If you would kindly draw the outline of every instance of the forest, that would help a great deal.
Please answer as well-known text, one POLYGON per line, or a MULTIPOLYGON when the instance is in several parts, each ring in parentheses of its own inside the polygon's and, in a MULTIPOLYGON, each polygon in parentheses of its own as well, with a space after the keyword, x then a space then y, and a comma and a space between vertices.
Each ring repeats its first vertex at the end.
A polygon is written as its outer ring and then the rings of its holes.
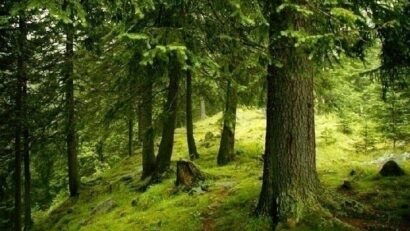
POLYGON ((100 230, 172 231, 369 230, 410 231, 410 2, 406 0, 0 0, 0 231, 100 230))

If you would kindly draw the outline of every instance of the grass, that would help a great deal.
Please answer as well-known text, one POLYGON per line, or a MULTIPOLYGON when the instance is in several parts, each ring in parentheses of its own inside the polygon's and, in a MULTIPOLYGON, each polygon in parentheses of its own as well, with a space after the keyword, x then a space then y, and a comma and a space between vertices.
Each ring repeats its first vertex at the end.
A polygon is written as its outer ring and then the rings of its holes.
MULTIPOLYGON (((141 169, 141 158, 139 149, 136 155, 123 161, 111 169, 95 177, 83 189, 78 199, 63 199, 47 212, 35 212, 35 230, 156 230, 176 231, 211 230, 271 230, 271 221, 267 218, 258 218, 251 215, 257 201, 261 187, 262 165, 261 156, 263 152, 265 123, 265 119, 261 110, 247 109, 240 109, 238 113, 236 141, 237 159, 233 163, 223 167, 216 166, 216 154, 218 149, 221 113, 195 124, 195 134, 200 158, 196 163, 208 176, 209 191, 190 194, 174 191, 174 179, 166 179, 162 183, 151 186, 145 193, 134 192, 122 179, 125 175, 131 177, 134 181, 138 180, 141 169), (107 201, 111 201, 116 205, 103 212, 95 212, 97 207, 107 201), (210 131, 214 137, 209 139, 204 138, 210 131)), ((316 117, 318 172, 323 185, 331 191, 338 192, 338 187, 346 180, 351 181, 354 187, 349 193, 339 193, 339 195, 348 197, 387 215, 392 224, 400 226, 403 219, 410 215, 409 205, 410 197, 410 179, 408 175, 400 178, 381 178, 377 173, 382 164, 372 162, 385 153, 357 154, 352 147, 355 141, 355 135, 346 136, 337 130, 338 120, 334 115, 316 117), (353 176, 349 176, 352 169, 357 173, 353 176)), ((178 128, 176 132, 173 160, 188 159, 184 128, 178 128)), ((409 161, 399 162, 409 174, 410 172, 409 161)), ((298 230, 313 230, 312 228, 300 226, 298 230)), ((361 226, 368 220, 359 220, 361 226)), ((356 225, 358 221, 347 220, 356 225)), ((406 151, 404 146, 402 152, 406 151)))

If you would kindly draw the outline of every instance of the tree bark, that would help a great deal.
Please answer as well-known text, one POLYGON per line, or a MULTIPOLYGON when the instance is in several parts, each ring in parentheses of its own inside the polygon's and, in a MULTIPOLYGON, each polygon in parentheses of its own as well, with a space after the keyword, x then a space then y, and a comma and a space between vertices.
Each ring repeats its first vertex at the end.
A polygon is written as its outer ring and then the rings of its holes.
POLYGON ((199 158, 199 154, 198 154, 195 142, 193 130, 192 106, 192 72, 189 70, 187 70, 186 75, 186 121, 187 139, 189 155, 190 159, 193 160, 199 158))
MULTIPOLYGON (((271 213, 275 221, 280 222, 282 221, 296 223, 317 203, 316 192, 319 186, 319 182, 316 171, 314 116, 313 75, 313 67, 308 58, 308 52, 302 47, 294 47, 295 41, 285 37, 281 37, 274 42, 270 41, 270 53, 274 60, 283 65, 283 68, 276 65, 269 65, 267 116, 267 130, 266 143, 264 176, 261 196, 259 202, 260 213, 271 213)), ((290 11, 271 12, 270 23, 273 37, 277 38, 280 32, 290 27, 296 30, 305 28, 305 21, 290 11)))
MULTIPOLYGON (((145 110, 142 105, 145 105, 141 102, 138 102, 137 105, 137 120, 138 124, 137 126, 138 132, 137 130, 138 140, 138 145, 143 142, 143 135, 142 114, 144 113, 143 111, 145 110)), ((152 95, 152 89, 151 90, 151 97, 152 95)), ((145 89, 142 89, 142 93, 144 90, 145 89)), ((152 86, 148 86, 150 87, 152 88, 152 86)), ((142 97, 144 97, 143 95, 142 97)), ((152 102, 151 103, 152 105, 152 102)))
MULTIPOLYGON (((65 25, 66 42, 64 79, 65 85, 65 91, 66 97, 65 101, 66 113, 66 141, 67 145, 68 167, 69 189, 70 196, 73 197, 78 196, 79 192, 80 182, 78 169, 77 148, 77 141, 75 111, 74 86, 73 66, 74 50, 74 28, 72 22, 65 25)), ((64 3, 65 7, 63 8, 67 9, 67 4, 66 0, 64 3)), ((73 19, 72 13, 70 13, 70 18, 73 19)))
POLYGON ((237 101, 237 89, 236 85, 232 80, 228 80, 227 87, 226 102, 224 114, 224 122, 220 145, 217 160, 218 165, 224 165, 234 160, 235 156, 234 150, 235 136, 236 119, 237 101))
POLYGON ((151 79, 153 76, 149 76, 143 80, 144 82, 142 85, 142 99, 139 108, 142 110, 139 110, 140 118, 140 129, 142 141, 142 163, 143 167, 142 176, 142 180, 149 176, 152 175, 155 169, 154 139, 154 132, 152 119, 153 103, 152 99, 153 97, 153 83, 151 79))
POLYGON ((14 200, 15 204, 14 215, 14 230, 21 231, 22 226, 21 217, 22 207, 21 198, 22 190, 21 186, 22 182, 21 170, 22 158, 21 142, 22 128, 25 123, 23 113, 23 91, 26 80, 27 79, 25 67, 25 51, 26 29, 25 17, 23 12, 20 12, 19 17, 19 29, 18 46, 17 69, 17 75, 15 111, 16 124, 15 131, 15 145, 14 176, 15 186, 14 193, 15 191, 14 200))
POLYGON ((22 97, 22 104, 24 109, 23 138, 23 147, 24 169, 24 230, 30 230, 32 222, 31 217, 31 184, 30 161, 30 138, 29 127, 28 114, 27 88, 28 80, 25 74, 25 78, 23 82, 22 97))
POLYGON ((29 130, 27 126, 26 125, 23 129, 24 147, 23 151, 24 157, 24 230, 30 230, 31 228, 32 223, 31 216, 31 183, 30 162, 30 151, 29 134, 29 130))
POLYGON ((165 105, 164 112, 163 128, 162 132, 162 136, 156 161, 156 173, 158 176, 165 172, 169 168, 173 149, 174 137, 175 124, 176 120, 177 108, 177 103, 179 86, 180 70, 179 65, 176 60, 175 63, 171 67, 169 75, 169 83, 167 101, 165 105))
POLYGON ((132 113, 128 113, 130 114, 128 120, 127 119, 128 131, 128 156, 132 156, 134 152, 133 135, 134 131, 133 130, 134 126, 134 122, 132 117, 132 113))
POLYGON ((267 80, 267 95, 266 118, 266 124, 265 149, 263 159, 264 159, 263 174, 263 182, 261 191, 260 196, 256 210, 256 213, 260 215, 270 216, 274 216, 274 206, 273 183, 273 158, 274 152, 272 143, 274 127, 273 129, 274 112, 273 109, 274 109, 273 100, 274 100, 273 89, 273 74, 274 70, 272 65, 268 67, 267 80))

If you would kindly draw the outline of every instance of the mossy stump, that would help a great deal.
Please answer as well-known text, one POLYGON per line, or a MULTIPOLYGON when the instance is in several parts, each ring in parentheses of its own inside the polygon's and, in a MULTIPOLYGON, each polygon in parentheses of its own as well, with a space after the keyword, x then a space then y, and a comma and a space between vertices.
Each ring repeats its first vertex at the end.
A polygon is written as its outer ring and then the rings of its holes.
POLYGON ((180 186, 188 188, 191 188, 195 186, 200 182, 206 179, 204 175, 201 171, 195 164, 190 161, 182 160, 179 161, 177 161, 176 182, 176 186, 180 186))

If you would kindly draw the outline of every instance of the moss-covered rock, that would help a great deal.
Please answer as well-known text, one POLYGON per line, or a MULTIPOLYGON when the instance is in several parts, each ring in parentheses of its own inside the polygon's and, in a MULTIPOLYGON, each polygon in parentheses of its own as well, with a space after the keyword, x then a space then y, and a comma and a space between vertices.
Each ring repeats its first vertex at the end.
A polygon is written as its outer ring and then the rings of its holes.
POLYGON ((391 160, 385 163, 380 171, 380 175, 385 176, 401 176, 405 174, 403 170, 395 161, 391 160))

